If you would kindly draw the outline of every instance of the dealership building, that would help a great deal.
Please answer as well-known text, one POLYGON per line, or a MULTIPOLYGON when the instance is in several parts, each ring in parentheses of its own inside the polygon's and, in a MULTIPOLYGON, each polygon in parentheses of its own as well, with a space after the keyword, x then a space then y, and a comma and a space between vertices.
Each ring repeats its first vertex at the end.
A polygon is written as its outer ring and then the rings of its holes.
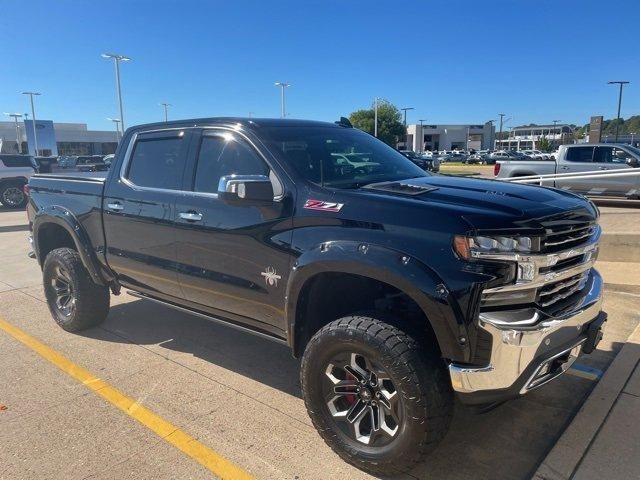
MULTIPOLYGON (((86 124, 80 123, 55 123, 49 120, 37 120, 35 124, 38 147, 38 154, 42 156, 110 154, 115 152, 118 141, 118 134, 114 131, 89 130, 86 124)), ((35 147, 33 123, 30 119, 17 123, 8 121, 0 122, 0 153, 28 153, 35 156, 35 147)))
POLYGON ((491 149, 495 136, 495 127, 490 123, 484 124, 448 124, 444 125, 422 124, 411 124, 407 125, 407 148, 403 141, 398 144, 399 148, 406 148, 417 152, 430 151, 453 150, 476 150, 491 149))
POLYGON ((573 143, 574 139, 574 130, 570 125, 562 124, 555 124, 551 125, 538 125, 520 126, 512 128, 506 139, 496 140, 496 149, 501 150, 534 150, 538 149, 539 142, 543 139, 548 140, 553 148, 564 144, 573 143))

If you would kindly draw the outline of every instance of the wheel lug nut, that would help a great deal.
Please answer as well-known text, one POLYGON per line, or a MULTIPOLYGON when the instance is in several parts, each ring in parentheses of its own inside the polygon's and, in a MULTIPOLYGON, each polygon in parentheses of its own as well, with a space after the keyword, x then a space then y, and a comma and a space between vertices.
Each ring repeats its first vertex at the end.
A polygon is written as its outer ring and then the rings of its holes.
POLYGON ((377 397, 375 398, 380 398, 381 395, 380 392, 376 392, 375 396, 377 397))

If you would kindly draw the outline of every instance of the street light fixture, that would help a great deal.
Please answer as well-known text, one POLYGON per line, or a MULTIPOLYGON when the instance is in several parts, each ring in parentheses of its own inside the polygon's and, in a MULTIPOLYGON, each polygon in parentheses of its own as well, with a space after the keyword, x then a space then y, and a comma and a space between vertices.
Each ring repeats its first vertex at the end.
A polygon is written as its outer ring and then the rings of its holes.
POLYGON ((115 124, 116 134, 117 141, 119 142, 120 138, 120 128, 119 123, 120 125, 121 120, 116 118, 111 118, 107 117, 107 119, 115 124))
POLYGON ((119 106, 121 126, 123 132, 125 127, 122 98, 121 90, 120 73, 120 61, 124 62, 132 60, 128 57, 123 55, 112 53, 104 53, 100 56, 107 59, 114 59, 116 78, 116 89, 119 106))
POLYGON ((29 95, 30 99, 32 114, 32 122, 34 139, 35 151, 35 156, 39 155, 38 149, 38 145, 36 127, 36 119, 34 103, 34 96, 39 96, 42 94, 37 92, 32 92, 26 91, 28 92, 22 92, 23 95, 29 95))
POLYGON ((281 89, 281 118, 285 118, 286 116, 286 111, 285 106, 286 108, 285 95, 285 90, 286 88, 291 86, 292 85, 286 82, 275 82, 274 86, 279 86, 281 89))
POLYGON ((623 85, 631 83, 628 81, 609 81, 608 84, 619 84, 619 96, 618 100, 617 119, 615 133, 615 142, 618 143, 618 137, 620 118, 622 95, 623 85))
POLYGON ((20 154, 22 154, 21 142, 19 124, 17 119, 22 118, 22 114, 16 113, 9 113, 5 112, 4 114, 10 117, 14 118, 15 122, 16 134, 16 142, 19 155, 20 154))
POLYGON ((160 105, 164 107, 164 113, 165 123, 168 122, 168 107, 173 105, 169 103, 160 103, 160 105))
POLYGON ((414 110, 414 107, 407 107, 399 109, 404 112, 404 118, 405 138, 405 149, 407 149, 408 140, 407 123, 407 111, 412 110, 414 110))

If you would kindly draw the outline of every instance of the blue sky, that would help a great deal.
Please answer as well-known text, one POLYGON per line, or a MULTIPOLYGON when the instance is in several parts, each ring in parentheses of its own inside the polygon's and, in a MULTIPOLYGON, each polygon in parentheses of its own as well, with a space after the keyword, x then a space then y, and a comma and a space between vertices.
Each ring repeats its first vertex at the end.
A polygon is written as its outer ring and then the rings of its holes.
POLYGON ((27 89, 44 93, 37 101, 38 117, 56 121, 85 122, 95 129, 112 128, 106 117, 118 117, 112 63, 100 57, 101 52, 112 51, 129 55, 133 60, 122 67, 126 126, 162 120, 161 101, 172 103, 171 118, 229 115, 279 117, 279 91, 272 82, 282 80, 293 84, 286 94, 291 117, 332 120, 369 105, 374 96, 385 97, 400 107, 415 107, 408 120, 428 119, 432 123, 478 123, 497 118, 499 111, 512 118, 509 126, 530 122, 547 123, 556 118, 568 123, 585 124, 593 113, 615 118, 618 91, 606 81, 622 79, 633 82, 625 90, 622 115, 640 114, 640 3, 636 0, 616 1, 491 0, 479 1, 287 1, 67 1, 4 0, 0 19, 3 35, 0 45, 0 111, 29 111, 27 98, 18 94, 27 89))

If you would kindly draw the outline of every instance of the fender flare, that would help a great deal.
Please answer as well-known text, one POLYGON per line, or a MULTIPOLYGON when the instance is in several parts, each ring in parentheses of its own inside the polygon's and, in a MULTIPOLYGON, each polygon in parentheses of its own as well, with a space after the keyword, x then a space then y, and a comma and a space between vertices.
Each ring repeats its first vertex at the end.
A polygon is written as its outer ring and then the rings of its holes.
POLYGON ((94 282, 100 285, 109 286, 114 279, 101 266, 92 247, 91 241, 87 232, 75 215, 69 210, 61 206, 52 205, 43 208, 36 213, 32 224, 33 246, 37 259, 42 267, 44 260, 39 253, 39 242, 40 228, 49 224, 55 224, 65 229, 72 239, 83 264, 94 282))
POLYGON ((330 241, 317 246, 301 255, 294 264, 287 285, 286 293, 285 314, 288 341, 295 355, 300 354, 296 330, 297 308, 300 294, 305 286, 317 275, 323 273, 340 273, 353 274, 380 281, 394 287, 409 296, 423 311, 436 336, 443 357, 456 359, 469 358, 470 354, 468 343, 461 344, 458 339, 462 337, 468 338, 467 329, 458 304, 448 291, 444 282, 431 268, 414 258, 401 252, 382 246, 353 241, 330 241))

